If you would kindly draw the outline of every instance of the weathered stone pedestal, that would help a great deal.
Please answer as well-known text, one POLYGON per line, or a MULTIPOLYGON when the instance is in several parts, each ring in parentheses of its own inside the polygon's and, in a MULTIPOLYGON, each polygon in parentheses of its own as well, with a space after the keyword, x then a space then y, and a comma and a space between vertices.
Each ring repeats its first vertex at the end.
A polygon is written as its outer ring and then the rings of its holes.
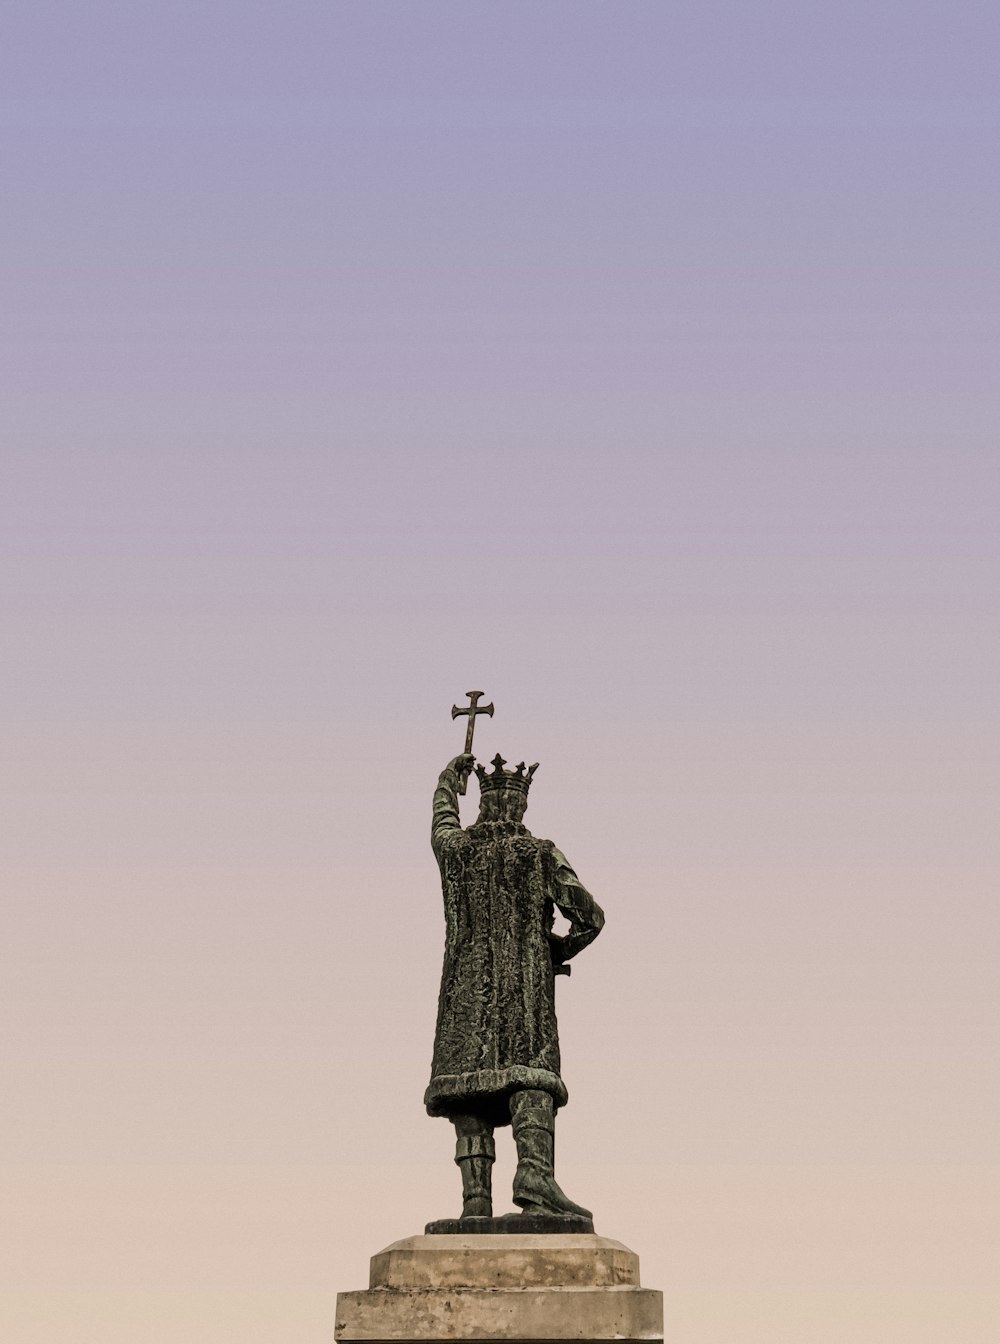
POLYGON ((451 1344, 492 1339, 515 1341, 657 1341, 663 1339, 662 1292, 640 1287, 638 1256, 618 1242, 592 1234, 422 1235, 398 1241, 372 1258, 369 1290, 338 1294, 335 1339, 343 1342, 447 1341, 451 1344))

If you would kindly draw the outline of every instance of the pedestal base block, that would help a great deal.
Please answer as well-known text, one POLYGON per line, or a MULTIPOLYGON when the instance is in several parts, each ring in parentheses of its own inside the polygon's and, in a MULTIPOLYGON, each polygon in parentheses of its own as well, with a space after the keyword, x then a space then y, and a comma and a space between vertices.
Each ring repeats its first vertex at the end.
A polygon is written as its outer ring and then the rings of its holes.
POLYGON ((657 1341, 662 1339, 662 1293, 639 1286, 638 1257, 619 1242, 591 1234, 482 1234, 419 1235, 397 1242, 371 1259, 370 1289, 338 1295, 335 1338, 340 1342, 447 1341, 451 1344, 492 1339, 514 1341, 657 1341))

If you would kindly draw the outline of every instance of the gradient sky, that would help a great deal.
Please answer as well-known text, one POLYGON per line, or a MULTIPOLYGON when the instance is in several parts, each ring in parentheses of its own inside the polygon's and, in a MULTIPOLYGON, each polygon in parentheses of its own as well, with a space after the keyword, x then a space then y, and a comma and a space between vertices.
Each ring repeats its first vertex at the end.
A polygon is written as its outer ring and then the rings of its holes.
MULTIPOLYGON (((527 823, 562 847, 608 913, 607 931, 557 987, 570 1103, 559 1122, 561 1183, 642 1258, 644 1283, 664 1289, 670 1344, 995 1344, 1000 1313, 1000 1074, 997 1029, 1000 592, 998 10, 994 3, 388 3, 11 3, 0 16, 0 380, 5 882, 0 1333, 13 1344, 312 1344, 332 1339, 334 1292, 366 1285, 369 1255, 459 1207, 450 1127, 423 1116, 443 929, 427 822, 436 772, 463 744, 448 709, 475 686, 498 706, 476 741, 482 755, 541 761, 527 823)), ((513 1168, 508 1140, 496 1170, 501 1210, 513 1168)))

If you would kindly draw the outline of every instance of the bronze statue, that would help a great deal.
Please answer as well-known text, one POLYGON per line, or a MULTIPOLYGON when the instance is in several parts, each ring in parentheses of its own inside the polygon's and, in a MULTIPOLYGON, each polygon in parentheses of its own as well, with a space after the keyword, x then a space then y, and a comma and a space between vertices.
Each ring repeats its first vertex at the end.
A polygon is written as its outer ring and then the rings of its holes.
MULTIPOLYGON (((446 941, 431 1078, 424 1100, 429 1115, 449 1117, 455 1127, 463 1190, 462 1230, 473 1230, 477 1220, 492 1220, 491 1171, 495 1154, 493 1130, 511 1123, 518 1157, 512 1197, 526 1217, 581 1231, 592 1215, 561 1192, 553 1173, 554 1117, 568 1097, 561 1077, 553 977, 570 972, 566 963, 593 940, 603 927, 604 915, 553 842, 534 837, 522 822, 535 766, 508 771, 498 754, 491 773, 477 765, 481 799, 478 821, 464 830, 459 820, 458 795, 476 760, 469 750, 451 761, 440 774, 433 805, 432 845, 441 873, 446 923, 446 941), (569 920, 571 930, 562 937, 553 932, 555 908, 569 920)), ((470 748, 475 713, 470 712, 467 744, 470 748)), ((443 1223, 428 1225, 428 1230, 452 1230, 443 1223)))

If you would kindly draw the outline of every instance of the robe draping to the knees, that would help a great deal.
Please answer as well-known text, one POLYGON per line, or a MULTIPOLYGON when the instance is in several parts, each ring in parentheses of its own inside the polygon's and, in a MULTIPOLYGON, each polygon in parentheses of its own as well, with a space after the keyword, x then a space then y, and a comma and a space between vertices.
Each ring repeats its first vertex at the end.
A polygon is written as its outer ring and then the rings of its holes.
POLYGON ((432 843, 441 871, 446 937, 431 1077, 424 1100, 431 1116, 475 1112, 497 1125, 509 1123, 508 1097, 512 1092, 529 1087, 550 1093, 557 1108, 567 1101, 567 1091, 560 1075, 560 1057, 554 997, 554 956, 564 961, 598 935, 604 916, 553 842, 534 837, 522 824, 508 821, 479 823, 463 831, 458 816, 457 775, 449 768, 441 776, 435 796, 432 843), (567 938, 552 940, 553 909, 559 909, 571 923, 567 938))

